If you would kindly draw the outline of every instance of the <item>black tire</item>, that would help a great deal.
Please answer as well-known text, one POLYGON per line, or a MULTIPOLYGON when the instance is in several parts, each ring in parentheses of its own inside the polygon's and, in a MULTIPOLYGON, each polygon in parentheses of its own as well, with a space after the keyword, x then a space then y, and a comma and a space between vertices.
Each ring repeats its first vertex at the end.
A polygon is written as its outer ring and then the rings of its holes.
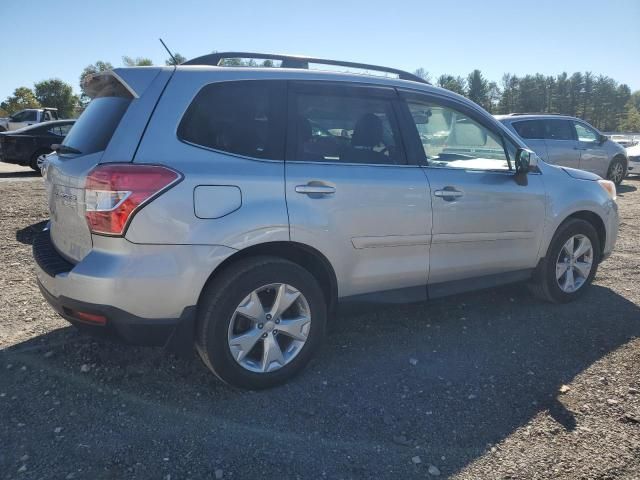
POLYGON ((38 157, 42 155, 45 155, 51 153, 52 151, 48 149, 43 149, 35 152, 32 156, 30 160, 29 166, 35 171, 41 173, 41 171, 37 164, 38 157))
POLYGON ((240 260, 223 271, 210 282, 203 291, 198 307, 196 341, 196 349, 206 366, 224 382, 241 388, 254 389, 268 388, 284 383, 304 368, 321 344, 326 330, 327 312, 326 300, 316 279, 306 270, 293 262, 275 257, 260 256, 240 260), (261 287, 273 283, 286 283, 300 291, 308 303, 311 316, 311 326, 305 343, 298 354, 288 363, 275 371, 264 373, 256 373, 244 368, 234 358, 228 343, 228 329, 236 308, 248 294, 261 287))
POLYGON ((582 295, 591 283, 596 274, 601 253, 600 241, 597 233, 592 224, 584 220, 573 218, 562 223, 555 233, 545 257, 540 263, 533 282, 530 287, 533 294, 543 300, 554 303, 569 303, 582 295), (593 250, 593 261, 591 270, 585 282, 575 292, 567 293, 561 289, 556 278, 556 263, 563 245, 573 236, 580 234, 586 236, 591 242, 593 250))
POLYGON ((607 179, 613 181, 617 187, 620 185, 627 174, 627 164, 623 159, 619 157, 615 157, 610 164, 607 173, 607 179), (620 167, 622 170, 622 176, 616 173, 620 167))

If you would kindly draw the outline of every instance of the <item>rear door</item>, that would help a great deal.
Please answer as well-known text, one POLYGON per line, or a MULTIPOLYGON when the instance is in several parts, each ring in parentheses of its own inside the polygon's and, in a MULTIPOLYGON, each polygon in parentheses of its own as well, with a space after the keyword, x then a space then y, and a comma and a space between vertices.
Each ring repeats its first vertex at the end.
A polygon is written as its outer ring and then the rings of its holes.
POLYGON ((544 119, 543 121, 545 128, 545 142, 547 147, 548 159, 548 163, 573 168, 580 168, 580 152, 578 143, 575 138, 573 126, 569 120, 561 119, 544 119))
MULTIPOLYGON (((531 173, 524 182, 517 182, 512 168, 516 147, 505 138, 499 128, 473 110, 456 101, 431 94, 403 92, 416 141, 420 142, 421 158, 431 188, 433 217, 432 240, 430 255, 429 290, 431 296, 452 292, 451 288, 459 290, 480 287, 482 283, 472 282, 465 285, 460 280, 512 273, 526 275, 536 264, 545 219, 545 190, 541 175, 531 173)), ((504 275, 505 280, 514 278, 504 275)))
POLYGON ((579 121, 572 121, 579 148, 580 156, 579 168, 583 170, 589 171, 606 178, 609 165, 609 156, 604 144, 599 142, 600 134, 587 124, 579 121))
POLYGON ((512 127, 525 142, 528 147, 534 151, 543 160, 547 161, 548 157, 547 146, 545 140, 545 126, 541 120, 524 120, 520 121, 512 121, 512 127))
POLYGON ((312 246, 324 254, 334 267, 338 280, 338 292, 341 297, 373 292, 417 287, 409 291, 417 298, 425 298, 431 227, 431 202, 426 178, 418 166, 408 164, 400 136, 397 114, 398 100, 396 91, 390 88, 349 84, 329 84, 325 82, 289 82, 288 141, 286 163, 286 196, 289 215, 291 240, 312 246))

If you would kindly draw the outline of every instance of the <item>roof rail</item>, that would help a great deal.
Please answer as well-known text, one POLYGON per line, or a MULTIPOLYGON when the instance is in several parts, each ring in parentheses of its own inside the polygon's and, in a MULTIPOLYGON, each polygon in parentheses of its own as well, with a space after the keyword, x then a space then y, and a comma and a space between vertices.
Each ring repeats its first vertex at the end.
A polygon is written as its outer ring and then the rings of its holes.
POLYGON ((523 113, 509 113, 508 116, 514 116, 535 115, 541 115, 560 116, 567 116, 569 115, 559 113, 555 113, 535 112, 527 112, 523 113))
POLYGON ((422 83, 429 83, 427 81, 418 76, 405 71, 387 67, 359 63, 292 55, 246 52, 218 52, 194 58, 183 63, 180 65, 205 65, 220 66, 223 60, 244 58, 268 60, 281 60, 281 68, 289 68, 308 69, 310 63, 317 64, 355 68, 366 70, 371 70, 398 75, 398 78, 422 83))

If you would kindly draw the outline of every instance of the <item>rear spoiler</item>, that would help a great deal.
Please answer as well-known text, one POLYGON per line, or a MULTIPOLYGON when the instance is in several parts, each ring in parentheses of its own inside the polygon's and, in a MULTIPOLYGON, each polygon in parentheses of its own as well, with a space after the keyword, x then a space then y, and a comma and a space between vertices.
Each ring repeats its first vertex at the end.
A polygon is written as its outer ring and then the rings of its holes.
POLYGON ((108 71, 99 72, 92 74, 86 76, 83 82, 83 88, 86 94, 91 98, 114 95, 119 96, 123 94, 122 89, 126 90, 133 98, 139 98, 163 69, 159 67, 129 67, 127 68, 118 68, 108 71))

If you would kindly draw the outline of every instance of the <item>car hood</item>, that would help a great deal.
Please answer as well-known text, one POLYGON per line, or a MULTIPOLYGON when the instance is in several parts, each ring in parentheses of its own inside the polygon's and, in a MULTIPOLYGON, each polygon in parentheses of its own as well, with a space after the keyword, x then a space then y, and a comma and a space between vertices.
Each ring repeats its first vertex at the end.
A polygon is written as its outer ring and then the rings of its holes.
POLYGON ((582 170, 566 167, 561 167, 567 174, 573 178, 584 180, 596 181, 601 179, 601 177, 593 173, 582 170))

